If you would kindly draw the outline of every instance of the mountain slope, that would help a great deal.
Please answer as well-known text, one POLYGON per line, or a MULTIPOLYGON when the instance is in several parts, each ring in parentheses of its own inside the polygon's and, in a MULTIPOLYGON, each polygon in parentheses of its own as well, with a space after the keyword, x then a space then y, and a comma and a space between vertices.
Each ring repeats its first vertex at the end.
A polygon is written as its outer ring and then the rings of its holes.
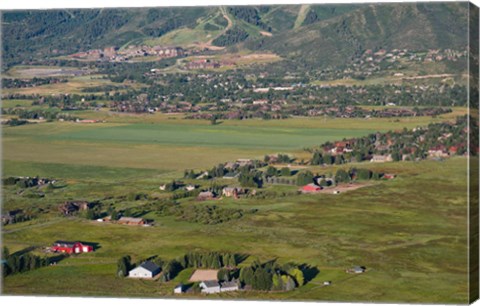
POLYGON ((130 44, 169 44, 190 47, 208 42, 222 46, 233 46, 237 49, 264 50, 271 51, 302 66, 317 67, 340 66, 347 64, 352 58, 368 49, 407 49, 416 50, 439 49, 465 49, 466 45, 468 3, 398 3, 394 4, 316 5, 302 6, 298 5, 210 7, 66 10, 24 11, 3 12, 2 31, 3 46, 2 55, 4 68, 31 58, 43 58, 114 45, 120 47, 130 44))

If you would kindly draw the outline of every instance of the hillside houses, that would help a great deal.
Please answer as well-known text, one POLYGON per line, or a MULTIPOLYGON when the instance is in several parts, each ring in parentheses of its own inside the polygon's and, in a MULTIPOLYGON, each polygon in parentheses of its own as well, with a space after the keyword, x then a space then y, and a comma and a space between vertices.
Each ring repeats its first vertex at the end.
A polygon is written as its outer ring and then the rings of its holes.
POLYGON ((189 70, 198 69, 213 69, 220 68, 220 63, 214 60, 206 59, 200 59, 198 60, 194 60, 187 63, 185 67, 189 70))
POLYGON ((182 56, 185 54, 185 50, 180 47, 172 46, 139 46, 131 45, 124 49, 122 49, 112 46, 106 47, 103 49, 95 49, 77 53, 70 55, 71 58, 92 61, 109 61, 118 62, 127 61, 135 57, 154 56, 161 58, 168 58, 182 56))
POLYGON ((88 201, 66 201, 58 207, 59 211, 65 216, 74 214, 75 213, 81 211, 85 211, 93 207, 93 203, 89 203, 88 201))

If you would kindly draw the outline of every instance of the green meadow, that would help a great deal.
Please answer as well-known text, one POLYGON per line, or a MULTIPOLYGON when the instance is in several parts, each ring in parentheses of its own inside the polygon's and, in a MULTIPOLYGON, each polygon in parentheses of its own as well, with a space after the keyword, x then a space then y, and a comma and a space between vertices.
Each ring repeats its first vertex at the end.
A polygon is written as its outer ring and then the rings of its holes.
MULTIPOLYGON (((143 217, 155 220, 153 227, 133 227, 89 221, 81 217, 59 217, 57 206, 66 200, 100 200, 121 209, 147 204, 149 200, 129 201, 129 195, 141 192, 159 198, 167 196, 157 188, 161 184, 182 176, 184 169, 207 169, 219 163, 240 158, 262 158, 265 154, 283 152, 309 158, 302 148, 320 144, 326 141, 365 135, 377 131, 374 121, 360 121, 353 120, 348 127, 343 120, 325 122, 296 119, 280 121, 245 121, 214 125, 201 121, 162 118, 154 122, 142 123, 133 116, 132 122, 87 124, 56 122, 3 128, 3 176, 39 176, 59 179, 59 188, 44 189, 45 198, 32 198, 18 194, 18 187, 6 185, 3 189, 4 209, 43 209, 38 219, 6 226, 2 230, 3 244, 14 252, 30 246, 46 247, 56 240, 75 240, 98 243, 100 248, 93 253, 72 256, 56 265, 10 276, 4 279, 3 293, 17 295, 43 295, 149 297, 173 297, 172 287, 189 276, 186 270, 170 283, 115 278, 116 260, 127 253, 136 261, 154 255, 170 259, 192 250, 241 252, 252 255, 246 261, 276 259, 280 262, 292 261, 316 266, 320 272, 304 286, 289 292, 233 292, 212 296, 208 298, 277 299, 334 301, 416 302, 421 303, 467 303, 467 296, 466 159, 459 157, 440 162, 432 161, 376 164, 364 163, 325 167, 312 167, 312 171, 322 173, 335 172, 338 167, 360 167, 397 174, 397 178, 390 181, 378 181, 369 186, 337 195, 327 194, 287 196, 270 199, 225 199, 214 201, 198 202, 191 198, 180 200, 182 207, 209 205, 259 211, 225 223, 210 225, 181 221, 172 216, 162 216, 150 211, 143 217), (368 271, 360 275, 346 274, 345 270, 354 265, 365 265, 368 271), (323 281, 332 281, 332 286, 322 287, 323 281)), ((267 190, 294 191, 294 186, 266 186, 267 190)), ((209 188, 210 181, 185 180, 209 188)))
MULTIPOLYGON (((164 284, 157 282, 115 278, 116 259, 125 254, 130 254, 137 260, 157 254, 165 258, 173 258, 191 250, 244 252, 264 260, 275 258, 282 262, 291 261, 316 265, 321 272, 304 287, 285 293, 270 293, 240 292, 217 296, 225 298, 357 301, 374 301, 391 302, 401 299, 407 302, 433 303, 438 302, 463 303, 467 301, 467 256, 465 223, 466 217, 466 158, 456 158, 442 162, 428 161, 420 163, 387 164, 375 166, 387 171, 399 173, 399 178, 338 195, 310 195, 261 200, 248 199, 237 201, 229 199, 201 203, 191 200, 183 200, 182 205, 215 205, 232 208, 258 208, 258 212, 238 220, 216 225, 203 225, 150 214, 146 215, 155 220, 155 226, 146 228, 100 223, 79 218, 51 218, 27 222, 6 227, 3 233, 4 244, 15 251, 31 245, 45 246, 58 239, 77 240, 99 243, 100 247, 95 253, 73 256, 53 267, 47 267, 5 278, 4 293, 15 294, 89 295, 169 297, 177 281, 164 284), (345 273, 346 268, 359 264, 368 267, 367 273, 354 276, 345 273), (332 287, 322 287, 321 283, 327 280, 332 281, 332 287)), ((101 180, 92 185, 85 179, 72 180, 64 190, 54 191, 46 196, 58 202, 63 197, 82 196, 92 199, 103 194, 119 196, 137 190, 154 193, 158 180, 146 177, 110 185, 101 180)), ((26 166, 20 163, 11 165, 8 172, 26 166)), ((15 190, 6 189, 8 198, 15 190)), ((134 206, 140 203, 131 202, 122 205, 134 206)), ((44 201, 45 208, 52 202, 44 201)))

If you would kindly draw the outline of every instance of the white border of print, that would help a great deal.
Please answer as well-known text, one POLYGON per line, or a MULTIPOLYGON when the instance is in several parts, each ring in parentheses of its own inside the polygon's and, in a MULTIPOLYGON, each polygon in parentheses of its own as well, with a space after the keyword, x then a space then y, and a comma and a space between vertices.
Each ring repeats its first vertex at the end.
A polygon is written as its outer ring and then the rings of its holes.
MULTIPOLYGON (((364 1, 360 0, 327 0, 323 1, 315 0, 302 0, 298 1, 286 0, 175 0, 175 2, 163 0, 81 0, 65 0, 61 1, 55 0, 44 0, 40 1, 30 0, 9 0, 0 2, 0 10, 31 9, 77 8, 114 7, 142 7, 165 6, 189 6, 212 5, 251 5, 317 3, 361 3, 384 2, 419 2, 414 0, 390 0, 376 1, 368 0, 364 1)), ((172 305, 175 306, 226 306, 244 305, 246 301, 230 301, 220 300, 216 301, 208 300, 138 299, 124 298, 120 299, 108 298, 84 298, 31 296, 27 297, 23 296, 0 296, 0 304, 5 305, 13 305, 60 306, 68 305, 73 306, 89 305, 90 306, 110 305, 121 306, 130 306, 134 303, 140 303, 144 306, 172 305)), ((343 306, 366 306, 370 304, 357 303, 309 302, 292 302, 248 301, 248 306, 305 306, 309 304, 321 306, 330 306, 334 305, 343 306)), ((425 1, 419 0, 422 2, 460 2, 455 0, 431 0, 425 1)), ((403 304, 381 304, 377 303, 376 306, 384 306, 405 305, 403 304)), ((471 0, 472 3, 480 8, 480 0, 471 0)), ((480 306, 478 301, 472 305, 480 306)), ((414 306, 423 304, 408 304, 414 306)))

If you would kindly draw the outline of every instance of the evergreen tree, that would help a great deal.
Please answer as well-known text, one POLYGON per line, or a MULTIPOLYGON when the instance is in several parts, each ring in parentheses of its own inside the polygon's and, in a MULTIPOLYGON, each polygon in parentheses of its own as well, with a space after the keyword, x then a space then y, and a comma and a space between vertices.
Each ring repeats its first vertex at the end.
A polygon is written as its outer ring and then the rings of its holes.
POLYGON ((259 267, 255 272, 253 277, 252 288, 257 290, 261 290, 268 291, 272 288, 272 275, 265 268, 259 267))
POLYGON ((291 176, 291 172, 290 168, 286 167, 283 167, 280 171, 280 175, 283 176, 291 176))
POLYGON ((123 277, 127 276, 129 271, 131 267, 131 260, 130 256, 124 256, 118 260, 117 265, 117 276, 122 277, 123 277))
POLYGON ((279 291, 284 290, 284 286, 281 275, 277 274, 273 274, 272 279, 272 290, 279 291))
POLYGON ((335 180, 337 183, 348 182, 350 181, 350 177, 348 173, 346 171, 342 169, 338 169, 335 176, 335 180))
POLYGON ((243 267, 240 271, 240 281, 243 283, 247 285, 252 285, 253 281, 254 273, 254 269, 253 271, 252 267, 243 267))
POLYGON ((299 287, 304 285, 304 276, 303 272, 299 269, 297 268, 295 268, 288 271, 289 275, 293 277, 296 283, 299 287))
POLYGON ((313 180, 314 176, 312 172, 308 171, 304 171, 306 172, 301 172, 298 174, 297 181, 297 186, 301 186, 309 184, 313 182, 313 180))
POLYGON ((269 166, 266 170, 265 175, 268 177, 276 176, 277 173, 277 169, 275 167, 271 166, 269 166))

